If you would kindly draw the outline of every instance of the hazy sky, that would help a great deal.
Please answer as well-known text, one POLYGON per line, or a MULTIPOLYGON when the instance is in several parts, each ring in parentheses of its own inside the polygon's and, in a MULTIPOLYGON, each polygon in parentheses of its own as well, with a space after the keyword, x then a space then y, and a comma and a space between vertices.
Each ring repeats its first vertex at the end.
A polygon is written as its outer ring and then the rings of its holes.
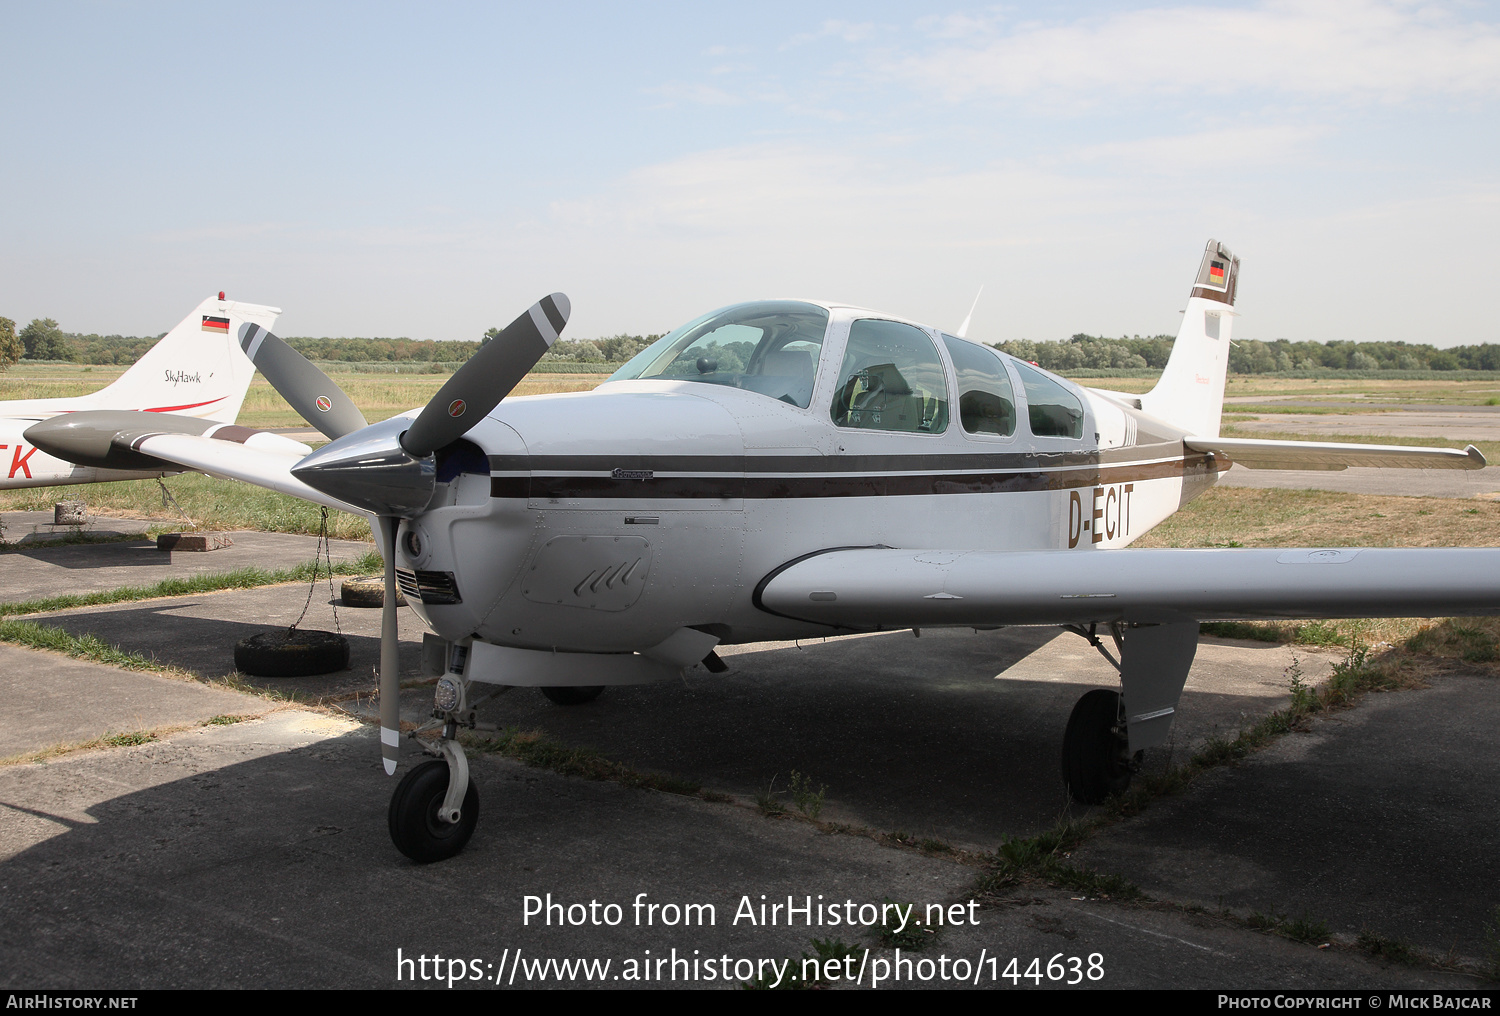
POLYGON ((1205 239, 1216 236, 1243 258, 1237 335, 1261 338, 1498 342, 1492 243, 1500 223, 1500 12, 1494 3, 1345 2, 950 6, 888 3, 624 4, 73 4, 0 1, 5 83, 0 88, 0 314, 22 321, 50 315, 71 331, 160 333, 213 291, 283 307, 280 334, 476 338, 553 289, 572 298, 571 338, 666 330, 711 307, 765 296, 810 296, 853 302, 953 329, 985 286, 970 334, 985 341, 1173 331, 1205 239))

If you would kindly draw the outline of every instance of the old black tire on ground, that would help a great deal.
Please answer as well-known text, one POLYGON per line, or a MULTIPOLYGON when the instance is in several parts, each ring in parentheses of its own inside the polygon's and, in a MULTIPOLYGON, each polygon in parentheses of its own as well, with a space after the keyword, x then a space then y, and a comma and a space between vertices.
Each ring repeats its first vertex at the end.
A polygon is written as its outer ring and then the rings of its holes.
POLYGON ((1123 723, 1120 719, 1120 694, 1111 690, 1095 689, 1082 696, 1073 709, 1065 733, 1062 757, 1063 777, 1074 800, 1086 804, 1098 804, 1128 788, 1133 770, 1123 723))
POLYGON ((453 857, 464 848, 476 827, 479 810, 479 797, 474 781, 470 780, 461 808, 461 816, 457 823, 446 823, 437 816, 450 783, 447 761, 433 760, 418 765, 403 778, 391 798, 388 815, 389 830, 393 843, 407 857, 419 863, 429 863, 453 857))
POLYGON ((344 636, 325 631, 276 629, 251 636, 237 643, 234 650, 235 667, 241 672, 260 677, 294 677, 326 674, 347 669, 350 657, 349 643, 344 636))
MULTIPOLYGON (((384 585, 382 576, 347 578, 340 584, 340 599, 345 606, 364 608, 382 608, 384 600, 384 585)), ((396 601, 398 607, 407 605, 404 596, 398 588, 396 601)))
POLYGON ((597 699, 604 690, 604 686, 562 686, 558 687, 540 687, 542 694, 555 704, 566 706, 578 705, 587 703, 597 699))

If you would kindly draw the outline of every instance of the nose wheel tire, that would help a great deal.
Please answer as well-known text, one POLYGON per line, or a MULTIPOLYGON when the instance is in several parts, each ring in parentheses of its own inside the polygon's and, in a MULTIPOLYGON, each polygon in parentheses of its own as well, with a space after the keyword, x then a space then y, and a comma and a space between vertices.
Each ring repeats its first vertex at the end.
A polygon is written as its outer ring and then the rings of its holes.
POLYGON ((419 863, 429 863, 453 857, 463 849, 475 829, 479 812, 479 799, 475 783, 470 779, 458 823, 448 823, 438 817, 449 784, 449 766, 445 760, 432 760, 418 765, 402 779, 391 798, 388 815, 390 835, 395 846, 407 857, 419 863))
POLYGON ((587 703, 597 699, 604 690, 603 686, 565 686, 561 687, 540 687, 542 694, 555 704, 566 706, 578 705, 587 703))
POLYGON ((1130 754, 1120 695, 1116 691, 1097 689, 1083 695, 1072 710, 1065 733, 1062 756, 1063 777, 1074 800, 1086 804, 1098 804, 1128 788, 1134 773, 1139 769, 1142 753, 1130 754))

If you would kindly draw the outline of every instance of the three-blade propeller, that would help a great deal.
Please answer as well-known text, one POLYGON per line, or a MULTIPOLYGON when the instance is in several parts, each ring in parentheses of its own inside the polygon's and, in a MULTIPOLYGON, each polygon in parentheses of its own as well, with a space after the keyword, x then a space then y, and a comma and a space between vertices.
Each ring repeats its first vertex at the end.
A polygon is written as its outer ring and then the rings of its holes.
POLYGON ((456 371, 408 426, 404 419, 369 426, 353 402, 325 373, 277 337, 253 324, 240 329, 241 346, 275 390, 306 420, 333 441, 301 461, 291 472, 310 486, 376 514, 385 565, 379 682, 381 751, 386 773, 394 774, 399 756, 399 650, 396 607, 396 541, 401 519, 421 513, 432 493, 435 452, 457 441, 494 409, 548 350, 567 323, 571 306, 566 296, 556 292, 535 303, 456 371))

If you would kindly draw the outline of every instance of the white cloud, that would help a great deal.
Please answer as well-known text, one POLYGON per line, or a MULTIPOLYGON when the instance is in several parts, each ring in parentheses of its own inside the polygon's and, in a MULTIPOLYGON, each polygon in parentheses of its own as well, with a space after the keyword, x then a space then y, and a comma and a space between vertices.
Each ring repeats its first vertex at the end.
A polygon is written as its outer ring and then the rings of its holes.
POLYGON ((1161 7, 1060 24, 1002 23, 977 19, 940 21, 930 31, 941 41, 924 53, 880 58, 879 70, 956 101, 979 97, 1038 100, 1053 106, 1092 105, 1116 98, 1155 94, 1200 98, 1205 112, 1212 112, 1225 96, 1252 90, 1296 96, 1398 102, 1430 96, 1489 96, 1500 90, 1500 33, 1493 24, 1465 20, 1441 6, 1371 0, 1337 0, 1316 4, 1279 1, 1248 7, 1161 7))

